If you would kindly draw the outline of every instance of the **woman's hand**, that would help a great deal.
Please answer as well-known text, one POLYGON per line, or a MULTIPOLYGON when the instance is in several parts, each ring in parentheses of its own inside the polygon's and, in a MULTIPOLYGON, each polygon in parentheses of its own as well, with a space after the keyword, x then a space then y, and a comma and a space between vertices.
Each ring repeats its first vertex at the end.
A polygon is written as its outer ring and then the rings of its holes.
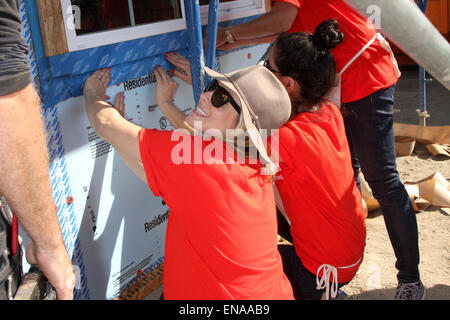
MULTIPOLYGON (((96 70, 85 82, 84 89, 84 95, 88 102, 101 101, 105 101, 110 100, 110 97, 106 95, 106 90, 111 78, 111 68, 96 70)), ((124 92, 117 93, 113 107, 119 112, 122 117, 126 117, 125 116, 124 92)), ((106 103, 105 106, 111 107, 110 103, 106 103)))
POLYGON ((154 70, 157 84, 156 87, 156 102, 160 107, 165 105, 169 103, 173 105, 173 98, 176 91, 178 85, 167 73, 161 66, 157 66, 154 70))
POLYGON ((192 85, 191 67, 190 63, 191 62, 178 53, 169 52, 167 53, 166 54, 166 58, 169 62, 182 71, 182 72, 179 71, 175 69, 173 70, 173 74, 180 79, 190 85, 192 85))
POLYGON ((110 99, 110 97, 106 95, 106 90, 111 78, 111 71, 110 67, 105 69, 101 69, 94 72, 85 82, 83 92, 84 96, 88 99, 92 98, 95 99, 100 99, 106 101, 110 99))

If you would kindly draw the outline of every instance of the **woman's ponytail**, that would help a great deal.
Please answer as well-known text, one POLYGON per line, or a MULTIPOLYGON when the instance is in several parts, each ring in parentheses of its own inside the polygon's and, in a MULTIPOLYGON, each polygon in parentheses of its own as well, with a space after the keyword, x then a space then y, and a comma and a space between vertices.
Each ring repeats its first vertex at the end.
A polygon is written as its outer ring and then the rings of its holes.
POLYGON ((334 48, 344 40, 344 35, 339 29, 338 23, 335 19, 330 19, 324 21, 317 26, 311 38, 314 45, 320 50, 329 50, 334 48))

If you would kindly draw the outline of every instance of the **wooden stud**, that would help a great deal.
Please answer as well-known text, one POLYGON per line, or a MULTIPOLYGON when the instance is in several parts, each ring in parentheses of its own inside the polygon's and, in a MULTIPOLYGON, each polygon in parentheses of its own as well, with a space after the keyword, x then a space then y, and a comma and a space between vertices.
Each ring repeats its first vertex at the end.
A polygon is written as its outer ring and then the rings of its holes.
POLYGON ((60 0, 37 0, 36 4, 38 12, 41 30, 42 39, 46 56, 53 56, 70 52, 67 45, 66 32, 65 34, 64 21, 60 0))
POLYGON ((266 12, 269 12, 271 9, 271 0, 265 0, 265 6, 266 12))

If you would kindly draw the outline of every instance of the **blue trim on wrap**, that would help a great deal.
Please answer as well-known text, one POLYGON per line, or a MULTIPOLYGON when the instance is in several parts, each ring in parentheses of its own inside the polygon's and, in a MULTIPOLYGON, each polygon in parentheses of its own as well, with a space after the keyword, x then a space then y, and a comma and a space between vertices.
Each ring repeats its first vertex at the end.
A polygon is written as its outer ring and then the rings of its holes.
POLYGON ((188 31, 189 43, 189 48, 191 65, 192 85, 195 103, 197 105, 204 86, 204 72, 203 67, 205 64, 202 37, 201 18, 200 16, 199 1, 184 0, 185 6, 186 22, 188 31))
POLYGON ((36 59, 40 59, 46 56, 45 55, 40 29, 39 19, 35 0, 22 0, 28 15, 28 22, 30 26, 31 35, 33 40, 33 46, 34 52, 36 59))
MULTIPOLYGON (((82 95, 84 83, 88 76, 97 69, 106 68, 112 68, 111 77, 111 85, 118 84, 134 78, 151 74, 156 66, 160 65, 167 70, 175 68, 165 58, 165 53, 169 51, 176 51, 186 57, 190 58, 189 47, 189 35, 187 30, 178 31, 95 48, 72 52, 50 57, 45 56, 40 29, 39 20, 35 0, 24 0, 28 13, 31 33, 36 60, 39 73, 38 82, 42 102, 45 109, 56 105, 64 100, 82 95)), ((221 23, 222 26, 228 26, 245 22, 254 19, 257 15, 255 16, 238 19, 221 23)), ((220 50, 216 53, 220 56, 220 50)))
POLYGON ((141 76, 152 74, 155 67, 160 65, 167 69, 174 68, 165 60, 165 51, 177 51, 186 56, 184 50, 187 46, 186 30, 161 35, 129 41, 111 45, 78 51, 51 57, 47 57, 38 61, 38 66, 40 73, 40 86, 43 103, 46 108, 72 97, 81 96, 84 83, 87 77, 97 69, 106 68, 112 68, 111 79, 111 84, 117 84, 141 76))
POLYGON ((210 0, 208 15, 208 29, 206 45, 206 66, 214 70, 215 66, 216 50, 216 43, 217 37, 219 8, 220 2, 219 0, 210 0))

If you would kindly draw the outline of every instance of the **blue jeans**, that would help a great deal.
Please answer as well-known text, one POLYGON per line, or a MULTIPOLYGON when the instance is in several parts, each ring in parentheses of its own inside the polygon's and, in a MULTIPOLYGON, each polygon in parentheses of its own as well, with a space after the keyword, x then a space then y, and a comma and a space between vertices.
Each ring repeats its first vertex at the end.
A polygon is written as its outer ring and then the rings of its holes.
POLYGON ((360 168, 374 195, 380 204, 391 243, 397 260, 395 265, 398 271, 397 278, 399 282, 418 282, 420 278, 418 266, 419 262, 418 233, 416 216, 410 199, 400 178, 397 170, 394 132, 393 127, 393 111, 395 86, 380 90, 360 100, 344 104, 343 109, 347 135, 352 155, 352 162, 357 184, 361 191, 358 173, 360 168))

